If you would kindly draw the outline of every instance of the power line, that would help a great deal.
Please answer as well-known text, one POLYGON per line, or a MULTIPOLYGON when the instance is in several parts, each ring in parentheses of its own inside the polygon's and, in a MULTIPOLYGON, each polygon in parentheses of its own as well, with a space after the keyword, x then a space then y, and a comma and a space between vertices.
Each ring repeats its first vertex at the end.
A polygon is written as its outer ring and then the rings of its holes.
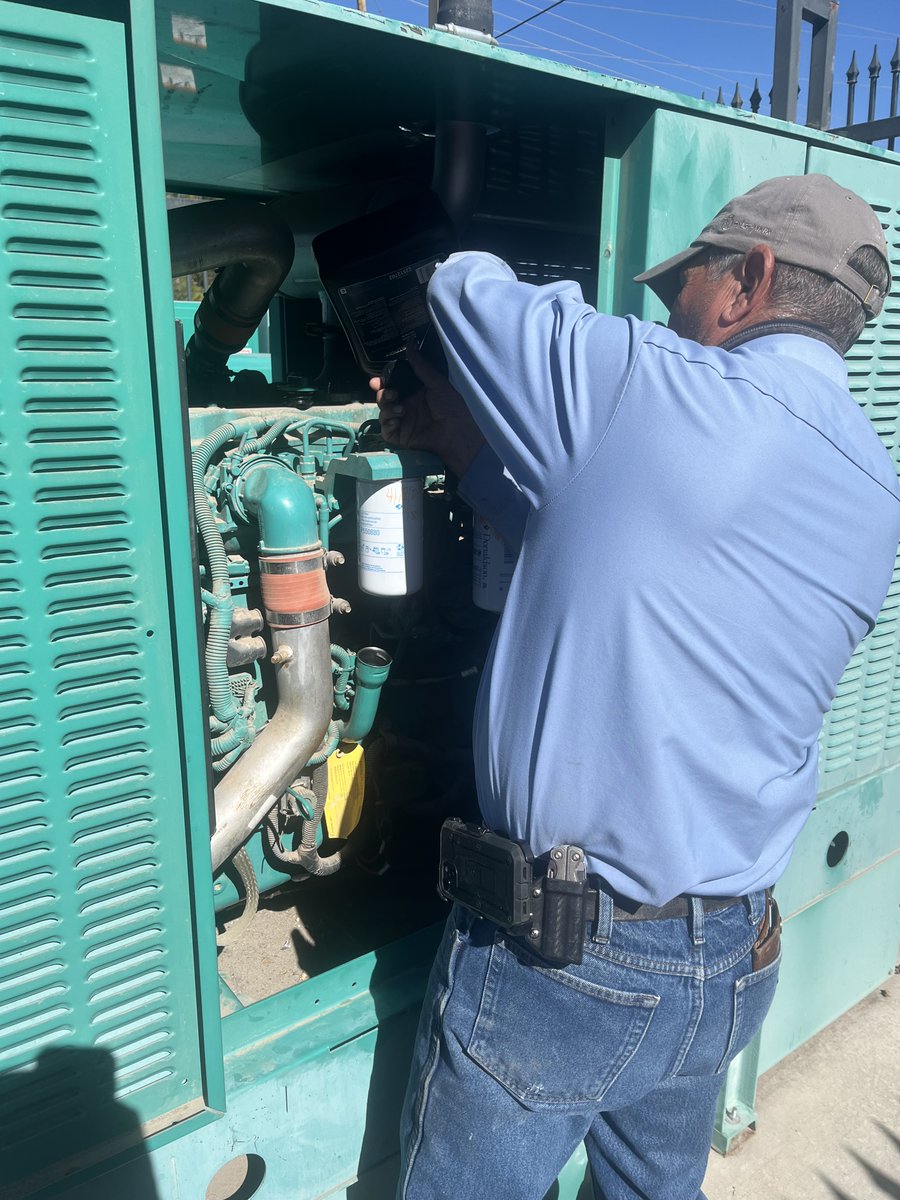
MULTIPOLYGON (((700 82, 666 70, 659 63, 617 54, 611 51, 599 49, 578 54, 546 45, 518 38, 514 42, 513 48, 518 48, 518 43, 553 57, 569 60, 578 65, 584 64, 594 70, 643 83, 650 83, 662 76, 686 85, 693 90, 702 86, 700 82), (643 68, 643 77, 637 77, 622 70, 618 63, 625 63, 643 68), (604 60, 615 60, 615 65, 611 67, 603 65, 604 60), (654 77, 652 81, 648 76, 654 77)), ((718 82, 722 80, 723 72, 688 66, 688 68, 708 75, 718 82)), ((584 44, 558 34, 550 34, 580 47, 585 50, 584 44)), ((760 73, 742 72, 752 78, 758 78, 760 73)), ((666 86, 657 82, 656 86, 666 86)))
MULTIPOLYGON (((571 52, 533 43, 526 43, 550 56, 569 59, 586 64, 592 68, 606 74, 620 74, 624 77, 629 77, 616 66, 611 69, 598 64, 597 60, 614 60, 616 64, 625 63, 646 68, 651 65, 636 59, 599 50, 594 54, 586 54, 576 55, 571 52)), ((656 74, 686 85, 692 88, 699 86, 696 81, 664 70, 654 64, 653 69, 656 74)), ((648 83, 646 79, 632 77, 634 82, 648 83)))
POLYGON ((637 9, 627 6, 597 3, 593 0, 569 0, 571 7, 581 7, 611 11, 625 12, 636 15, 643 15, 678 20, 685 20, 710 24, 714 23, 718 24, 765 30, 770 30, 770 26, 764 24, 670 12, 663 12, 637 9))
POLYGON ((540 16, 560 6, 561 4, 566 2, 566 0, 554 0, 554 2, 538 12, 514 25, 508 29, 496 35, 497 38, 502 37, 511 32, 521 27, 540 16))
POLYGON ((516 48, 520 45, 531 49, 522 50, 524 54, 533 51, 541 51, 545 57, 553 56, 557 59, 569 62, 578 67, 606 73, 616 72, 616 77, 637 83, 645 82, 635 76, 627 73, 616 67, 606 70, 595 61, 596 57, 592 58, 567 51, 556 50, 539 43, 518 37, 516 48))
POLYGON ((889 31, 868 27, 861 26, 850 24, 844 24, 843 29, 848 30, 852 30, 883 35, 889 37, 896 37, 898 32, 890 33, 889 31))
MULTIPOLYGON (((657 57, 662 61, 672 65, 686 68, 718 76, 721 72, 714 72, 677 59, 642 45, 598 29, 592 26, 565 16, 558 16, 557 19, 567 24, 591 33, 595 36, 605 38, 626 46, 657 57)), ((544 29, 545 34, 572 42, 576 39, 568 38, 549 29, 544 29)), ((745 71, 731 73, 746 75, 752 77, 759 74, 745 71)), ((526 0, 519 0, 528 7, 537 7, 526 0)), ((669 73, 673 79, 678 77, 669 73)), ((625 59, 622 61, 639 61, 625 59)), ((535 12, 535 16, 542 15, 535 12)), ((579 40, 576 44, 581 45, 579 40)))
MULTIPOLYGON (((620 61, 653 68, 657 74, 687 84, 691 87, 700 86, 693 80, 687 79, 673 72, 664 70, 661 64, 672 65, 710 76, 718 81, 724 76, 745 76, 749 79, 762 76, 767 72, 722 68, 714 70, 679 60, 647 47, 599 30, 594 27, 564 16, 558 16, 558 20, 590 32, 598 37, 603 37, 660 59, 660 63, 625 56, 597 47, 598 53, 620 61)), ((584 48, 584 41, 559 33, 547 28, 542 28, 542 34, 579 46, 580 50, 584 48)), ((551 49, 549 53, 559 53, 551 49)), ((527 0, 520 1, 527 4, 527 0)))

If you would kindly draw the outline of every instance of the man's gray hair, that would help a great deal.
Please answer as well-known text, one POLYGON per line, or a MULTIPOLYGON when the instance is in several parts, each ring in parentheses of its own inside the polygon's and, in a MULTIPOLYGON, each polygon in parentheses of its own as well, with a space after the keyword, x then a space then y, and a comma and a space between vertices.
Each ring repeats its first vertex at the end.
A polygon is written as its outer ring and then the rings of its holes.
MULTIPOLYGON (((776 261, 771 301, 774 314, 814 324, 828 333, 845 353, 859 338, 867 318, 860 300, 841 283, 815 271, 776 261)), ((890 287, 890 275, 882 257, 873 247, 863 246, 849 257, 847 264, 886 295, 890 287)), ((740 252, 709 251, 706 260, 710 278, 719 279, 735 269, 746 256, 740 252)))

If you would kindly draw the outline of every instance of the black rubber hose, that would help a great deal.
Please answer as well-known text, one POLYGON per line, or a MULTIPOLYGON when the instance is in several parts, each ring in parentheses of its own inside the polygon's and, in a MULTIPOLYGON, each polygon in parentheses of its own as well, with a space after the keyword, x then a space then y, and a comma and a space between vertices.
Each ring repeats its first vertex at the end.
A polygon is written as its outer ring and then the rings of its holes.
POLYGON ((180 206, 169 211, 169 230, 173 277, 219 268, 219 273, 203 299, 195 317, 195 330, 186 351, 189 374, 224 375, 227 358, 246 346, 291 267, 295 253, 293 236, 286 222, 271 209, 251 202, 227 200, 180 206))
POLYGON ((452 120, 439 120, 436 131, 434 168, 431 188, 439 198, 458 232, 462 232, 469 223, 482 195, 485 169, 487 132, 484 125, 472 121, 452 120))

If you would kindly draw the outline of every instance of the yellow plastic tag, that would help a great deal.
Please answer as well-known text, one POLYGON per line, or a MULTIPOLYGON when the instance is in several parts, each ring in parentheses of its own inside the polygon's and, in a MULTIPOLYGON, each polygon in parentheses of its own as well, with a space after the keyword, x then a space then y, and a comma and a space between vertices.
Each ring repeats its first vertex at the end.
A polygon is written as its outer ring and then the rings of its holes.
POLYGON ((324 813, 324 818, 328 836, 332 838, 346 839, 357 826, 361 815, 365 786, 365 762, 362 745, 357 745, 350 749, 340 748, 328 758, 328 790, 324 813))

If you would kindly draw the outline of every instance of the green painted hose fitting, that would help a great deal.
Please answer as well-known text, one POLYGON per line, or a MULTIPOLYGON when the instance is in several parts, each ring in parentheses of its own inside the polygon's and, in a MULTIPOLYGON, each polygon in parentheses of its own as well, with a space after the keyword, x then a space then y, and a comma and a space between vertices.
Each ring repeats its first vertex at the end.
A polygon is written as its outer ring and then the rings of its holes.
POLYGON ((355 681, 356 689, 351 713, 342 734, 342 741, 359 742, 368 734, 374 721, 382 687, 388 676, 392 662, 391 656, 379 647, 369 646, 359 650, 356 655, 355 681))
POLYGON ((327 760, 338 748, 343 738, 343 722, 337 721, 330 721, 324 740, 318 750, 310 758, 306 764, 308 768, 314 768, 323 765, 327 760))
POLYGON ((353 669, 355 658, 353 654, 337 644, 331 644, 330 648, 333 666, 337 668, 334 684, 334 702, 336 707, 344 711, 349 710, 350 702, 346 694, 349 684, 350 676, 353 669))
POLYGON ((260 531, 259 549, 267 554, 295 552, 299 549, 315 545, 319 540, 318 520, 314 493, 305 482, 285 465, 267 460, 254 464, 252 459, 240 476, 237 487, 237 498, 243 509, 258 522, 260 531))

